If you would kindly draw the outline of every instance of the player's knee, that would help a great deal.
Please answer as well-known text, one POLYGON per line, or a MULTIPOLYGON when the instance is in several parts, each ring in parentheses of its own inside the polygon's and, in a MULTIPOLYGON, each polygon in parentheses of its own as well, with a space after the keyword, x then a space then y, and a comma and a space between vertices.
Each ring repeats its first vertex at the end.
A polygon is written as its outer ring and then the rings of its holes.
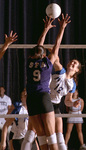
POLYGON ((57 142, 60 144, 61 143, 65 143, 63 134, 60 132, 56 134, 57 138, 57 142))
POLYGON ((40 146, 47 144, 47 140, 45 135, 43 136, 38 136, 38 141, 40 146))
POLYGON ((56 133, 53 134, 47 137, 48 143, 48 145, 56 144, 57 142, 56 133))
POLYGON ((62 136, 64 135, 60 132, 56 134, 57 138, 58 148, 61 150, 67 150, 67 148, 65 144, 64 136, 62 136))
POLYGON ((28 130, 25 136, 24 141, 25 143, 26 141, 32 143, 35 139, 35 132, 32 130, 28 130))

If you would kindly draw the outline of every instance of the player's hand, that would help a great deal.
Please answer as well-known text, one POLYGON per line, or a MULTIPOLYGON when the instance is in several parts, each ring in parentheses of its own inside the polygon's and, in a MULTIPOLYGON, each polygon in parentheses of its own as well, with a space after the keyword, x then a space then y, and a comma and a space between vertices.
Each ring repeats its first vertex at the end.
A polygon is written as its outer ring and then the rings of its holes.
POLYGON ((65 17, 64 18, 64 14, 62 14, 62 18, 61 21, 58 17, 58 21, 60 26, 61 27, 65 28, 67 25, 68 24, 71 22, 70 17, 70 15, 69 17, 67 13, 65 17))
POLYGON ((12 30, 10 33, 10 34, 9 38, 6 33, 5 36, 5 42, 8 46, 14 42, 17 41, 17 37, 18 37, 17 33, 14 33, 14 35, 12 30))
POLYGON ((45 26, 45 28, 49 29, 48 30, 54 27, 56 27, 56 25, 52 25, 52 24, 55 19, 51 19, 51 17, 49 17, 49 20, 47 16, 46 15, 46 19, 43 19, 45 26))

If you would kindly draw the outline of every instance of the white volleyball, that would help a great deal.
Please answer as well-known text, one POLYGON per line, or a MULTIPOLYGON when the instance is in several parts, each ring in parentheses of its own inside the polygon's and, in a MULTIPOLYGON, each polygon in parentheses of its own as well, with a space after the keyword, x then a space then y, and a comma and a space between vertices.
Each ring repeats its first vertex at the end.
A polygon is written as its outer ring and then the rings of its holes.
POLYGON ((61 8, 58 4, 54 3, 49 4, 46 8, 46 13, 48 17, 55 18, 59 17, 61 13, 61 8))

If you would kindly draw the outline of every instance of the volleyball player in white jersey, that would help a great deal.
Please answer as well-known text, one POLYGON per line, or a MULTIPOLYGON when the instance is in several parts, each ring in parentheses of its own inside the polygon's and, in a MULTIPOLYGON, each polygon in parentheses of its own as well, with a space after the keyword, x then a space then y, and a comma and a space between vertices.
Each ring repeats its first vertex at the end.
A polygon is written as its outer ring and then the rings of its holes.
MULTIPOLYGON (((84 150, 85 149, 86 150, 86 145, 84 143, 83 135, 82 131, 82 127, 83 119, 82 117, 69 117, 67 120, 67 131, 65 137, 65 143, 67 146, 70 136, 70 135, 72 131, 74 124, 75 124, 78 136, 80 143, 81 147, 80 145, 80 150, 83 149, 84 150)), ((82 113, 84 106, 84 100, 81 98, 80 98, 78 94, 78 90, 76 90, 72 97, 72 100, 73 102, 79 100, 79 106, 77 107, 67 107, 66 109, 69 114, 82 114, 82 113)))
MULTIPOLYGON (((13 141, 13 146, 14 150, 20 150, 21 148, 21 144, 24 138, 28 128, 28 118, 8 118, 7 120, 6 118, 6 123, 5 123, 3 128, 2 131, 2 137, 0 146, 0 150, 4 150, 6 146, 6 142, 7 130, 9 126, 10 125, 12 124, 11 134, 10 135, 10 139, 8 139, 13 141)), ((28 114, 26 102, 26 97, 27 97, 25 89, 21 94, 21 102, 15 102, 11 107, 9 111, 9 113, 14 114, 28 114)))
POLYGON ((18 38, 17 33, 14 33, 14 35, 12 30, 10 33, 10 34, 9 38, 5 33, 5 42, 1 49, 0 50, 0 59, 1 59, 9 46, 11 44, 16 41, 17 41, 17 36, 18 38))
MULTIPOLYGON (((54 63, 54 67, 55 71, 53 75, 52 76, 52 80, 50 85, 51 93, 51 100, 53 104, 54 108, 55 114, 59 114, 60 112, 59 107, 60 101, 61 103, 61 99, 63 96, 67 96, 65 97, 67 105, 73 105, 72 100, 71 102, 71 97, 73 93, 74 93, 76 88, 76 84, 73 78, 73 76, 77 71, 81 70, 81 64, 76 60, 72 60, 71 63, 69 63, 67 67, 67 72, 60 63, 58 58, 56 62, 54 63), (77 67, 80 66, 80 68, 77 67), (68 100, 68 104, 67 102, 68 100)), ((55 117, 56 129, 55 127, 56 131, 57 139, 59 150, 65 150, 67 149, 64 141, 63 132, 63 126, 62 119, 63 118, 55 116, 57 117, 55 117)), ((77 105, 77 103, 74 103, 74 105, 77 105)))
MULTIPOLYGON (((62 13, 62 18, 61 22, 59 18, 58 20, 60 25, 60 31, 58 31, 62 33, 60 35, 59 33, 56 39, 55 45, 54 45, 53 49, 54 51, 57 47, 58 50, 58 47, 61 41, 63 34, 64 30, 68 23, 70 23, 70 19, 69 21, 70 18, 67 13, 65 17, 64 16, 62 13)), ((48 19, 47 16, 45 21, 44 19, 45 25, 45 27, 43 32, 39 39, 38 44, 39 45, 43 45, 44 43, 45 37, 47 33, 50 28, 54 27, 51 23, 55 20, 51 20, 51 19, 50 17, 48 21, 48 19)), ((47 149, 46 146, 47 143, 46 138, 47 134, 46 136, 38 136, 39 143, 41 147, 41 150, 43 148, 47 149)), ((50 144, 48 145, 52 146, 53 146, 53 145, 55 142, 55 137, 53 133, 53 137, 51 134, 49 138, 48 136, 48 140, 50 144), (51 143, 52 141, 52 145, 51 143)), ((26 140, 26 145, 28 140, 30 143, 30 139, 31 141, 34 137, 33 134, 29 133, 31 134, 26 134, 28 135, 27 138, 25 136, 24 144, 26 140)), ((57 52, 56 57, 57 59, 58 54, 57 52)), ((52 122, 54 126, 54 121, 52 121, 52 122)), ((49 122, 48 125, 49 126, 51 126, 49 122)), ((52 117, 49 117, 49 121, 51 118, 52 117)), ((39 130, 38 126, 37 127, 38 129, 35 131, 39 130)), ((28 147, 25 149, 24 150, 28 149, 28 147)), ((54 53, 53 50, 52 53, 54 53)), ((55 148, 56 150, 58 149, 56 148, 55 148)), ((47 130, 47 125, 46 128, 47 130)))

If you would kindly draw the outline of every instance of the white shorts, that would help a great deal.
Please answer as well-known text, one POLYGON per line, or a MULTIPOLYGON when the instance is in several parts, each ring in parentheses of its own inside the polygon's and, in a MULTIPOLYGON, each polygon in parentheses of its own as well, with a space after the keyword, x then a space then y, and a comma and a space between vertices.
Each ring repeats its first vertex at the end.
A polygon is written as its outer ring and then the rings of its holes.
MULTIPOLYGON (((81 117, 71 117, 67 119, 67 123, 83 123, 83 118, 81 117)), ((69 114, 82 114, 81 111, 74 112, 70 111, 69 110, 69 114)))

